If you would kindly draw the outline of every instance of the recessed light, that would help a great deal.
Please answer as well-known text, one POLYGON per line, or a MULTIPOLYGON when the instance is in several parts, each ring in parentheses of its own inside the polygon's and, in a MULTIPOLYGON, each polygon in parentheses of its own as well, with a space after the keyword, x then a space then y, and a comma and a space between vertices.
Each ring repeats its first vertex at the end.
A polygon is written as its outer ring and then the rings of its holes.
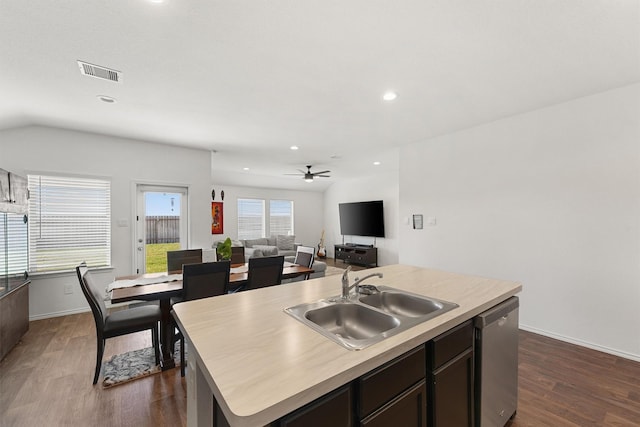
POLYGON ((115 103, 116 101, 116 99, 105 95, 97 95, 97 98, 106 103, 115 103))
POLYGON ((381 162, 379 161, 375 161, 374 160, 373 165, 377 165, 376 166, 381 164, 381 162))
POLYGON ((299 147, 295 145, 294 145, 290 147, 291 150, 295 150, 294 151, 299 149, 299 147))
POLYGON ((246 171, 247 171, 251 169, 248 167, 243 167, 243 170, 246 171))
POLYGON ((388 101, 392 101, 396 99, 398 95, 394 92, 390 91, 388 92, 386 92, 383 96, 383 100, 388 101))

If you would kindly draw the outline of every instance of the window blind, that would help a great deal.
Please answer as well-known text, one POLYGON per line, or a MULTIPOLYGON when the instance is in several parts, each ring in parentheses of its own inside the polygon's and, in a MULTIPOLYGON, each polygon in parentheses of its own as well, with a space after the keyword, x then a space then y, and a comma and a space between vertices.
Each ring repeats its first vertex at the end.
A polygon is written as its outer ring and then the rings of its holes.
POLYGON ((269 222, 270 226, 270 235, 293 235, 294 231, 293 224, 294 224, 293 207, 293 201, 281 200, 270 200, 269 222))
POLYGON ((252 239, 265 237, 265 204, 264 200, 256 199, 242 199, 238 198, 238 239, 252 239))
POLYGON ((28 184, 30 193, 29 206, 29 263, 32 272, 45 272, 69 270, 75 268, 81 261, 86 261, 89 267, 109 266, 111 262, 110 233, 111 229, 110 210, 110 182, 105 180, 86 178, 55 176, 28 175, 28 184))

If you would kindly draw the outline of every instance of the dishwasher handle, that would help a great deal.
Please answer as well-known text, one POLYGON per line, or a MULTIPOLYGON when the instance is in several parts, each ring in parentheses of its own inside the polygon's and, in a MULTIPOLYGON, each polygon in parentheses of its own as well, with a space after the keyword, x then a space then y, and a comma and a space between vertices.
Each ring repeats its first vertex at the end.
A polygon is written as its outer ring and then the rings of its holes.
POLYGON ((514 296, 510 298, 502 303, 486 311, 475 317, 474 322, 474 326, 477 328, 482 329, 492 323, 501 319, 505 317, 514 310, 519 307, 519 298, 514 296))

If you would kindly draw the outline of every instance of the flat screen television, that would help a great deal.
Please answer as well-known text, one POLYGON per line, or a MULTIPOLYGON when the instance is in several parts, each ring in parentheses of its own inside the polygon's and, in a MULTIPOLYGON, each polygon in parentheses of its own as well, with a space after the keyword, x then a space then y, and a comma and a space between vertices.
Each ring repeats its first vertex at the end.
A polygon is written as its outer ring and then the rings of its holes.
POLYGON ((339 214, 341 235, 380 237, 385 237, 384 219, 383 210, 383 200, 373 201, 349 203, 343 203, 339 204, 339 214))

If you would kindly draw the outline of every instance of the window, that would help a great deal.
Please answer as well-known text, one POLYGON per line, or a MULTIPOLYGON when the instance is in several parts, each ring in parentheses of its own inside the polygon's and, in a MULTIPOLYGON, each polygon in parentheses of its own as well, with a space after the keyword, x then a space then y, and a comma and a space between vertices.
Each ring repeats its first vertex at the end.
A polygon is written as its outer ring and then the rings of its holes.
POLYGON ((266 202, 262 199, 238 199, 238 238, 242 240, 247 239, 253 239, 277 235, 294 235, 294 230, 293 201, 281 200, 270 200, 269 205, 268 218, 266 217, 265 210, 266 202), (265 228, 268 223, 269 229, 265 228))
POLYGON ((46 272, 68 270, 75 268, 80 262, 85 261, 92 267, 109 266, 111 262, 110 233, 111 229, 110 210, 110 182, 105 180, 85 178, 53 176, 28 175, 28 185, 30 193, 29 206, 29 263, 32 272, 46 272))
POLYGON ((238 199, 238 239, 252 239, 265 237, 265 204, 264 200, 256 199, 238 199))
POLYGON ((270 222, 269 220, 270 227, 270 235, 294 235, 293 222, 293 201, 281 200, 270 200, 270 222))

